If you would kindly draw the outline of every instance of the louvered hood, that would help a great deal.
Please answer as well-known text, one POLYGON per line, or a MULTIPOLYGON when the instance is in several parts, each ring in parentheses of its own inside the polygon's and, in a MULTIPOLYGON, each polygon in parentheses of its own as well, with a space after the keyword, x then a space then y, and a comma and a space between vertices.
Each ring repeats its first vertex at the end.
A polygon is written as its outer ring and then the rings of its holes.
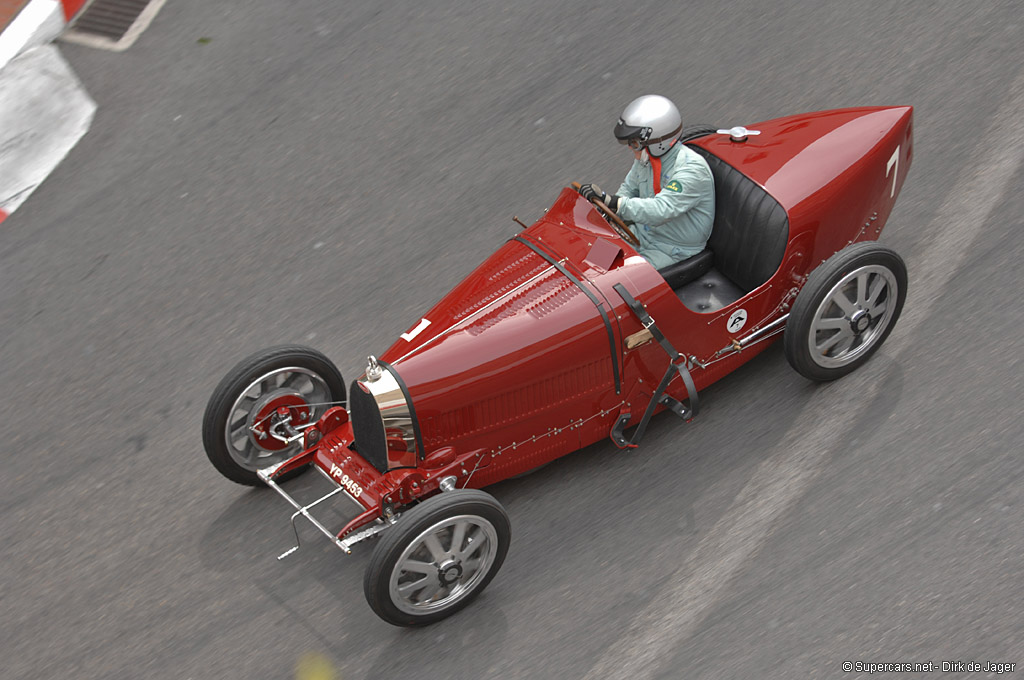
MULTIPOLYGON (((556 265, 518 239, 507 242, 417 322, 381 358, 404 381, 418 417, 426 454, 440 446, 462 444, 466 447, 487 439, 483 434, 534 418, 538 427, 547 426, 547 412, 562 409, 558 417, 565 420, 565 404, 589 393, 614 388, 615 375, 610 326, 595 303, 600 293, 564 268, 563 260, 547 237, 545 254, 560 262, 556 265)), ((551 232, 551 221, 538 225, 551 232)), ((528 242, 532 229, 522 235, 528 242)), ((567 228, 565 237, 576 238, 567 228)))

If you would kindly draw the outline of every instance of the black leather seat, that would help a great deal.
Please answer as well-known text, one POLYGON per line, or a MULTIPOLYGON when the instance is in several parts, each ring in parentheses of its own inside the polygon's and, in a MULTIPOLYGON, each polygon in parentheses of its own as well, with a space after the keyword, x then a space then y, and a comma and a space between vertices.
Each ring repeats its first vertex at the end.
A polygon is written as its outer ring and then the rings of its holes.
POLYGON ((716 203, 716 216, 707 249, 695 256, 659 271, 687 308, 703 313, 710 313, 723 308, 769 280, 781 265, 789 239, 788 216, 784 208, 760 186, 714 155, 698 147, 690 146, 707 160, 715 181, 716 203))
POLYGON ((700 147, 690 146, 706 159, 714 177, 716 197, 716 216, 707 248, 714 253, 714 268, 744 292, 748 292, 768 281, 781 265, 788 241, 789 233, 788 217, 784 208, 761 187, 734 168, 700 147))

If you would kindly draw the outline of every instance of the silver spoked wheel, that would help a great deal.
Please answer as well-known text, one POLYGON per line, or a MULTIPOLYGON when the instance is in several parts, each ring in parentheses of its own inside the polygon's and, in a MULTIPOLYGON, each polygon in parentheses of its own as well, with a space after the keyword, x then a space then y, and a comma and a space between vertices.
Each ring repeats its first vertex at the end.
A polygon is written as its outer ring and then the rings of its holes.
POLYGON ((841 250, 813 270, 798 294, 787 322, 784 337, 784 350, 788 361, 802 376, 815 381, 827 381, 839 378, 858 368, 883 344, 897 322, 905 300, 908 281, 906 265, 898 254, 885 246, 869 241, 852 244, 841 250))
POLYGON ((824 368, 841 368, 856 361, 871 349, 884 335, 892 320, 899 292, 898 283, 892 271, 884 266, 868 265, 849 272, 828 292, 815 312, 807 338, 809 354, 814 362, 824 368))
POLYGON ((317 420, 328 407, 326 403, 331 401, 331 392, 323 377, 309 369, 295 366, 276 369, 259 376, 240 392, 229 410, 224 430, 224 440, 231 458, 242 468, 253 471, 273 465, 297 453, 301 445, 301 440, 288 444, 273 436, 287 434, 288 426, 294 428, 317 420), (285 418, 277 412, 282 408, 288 409, 289 415, 285 418))
MULTIPOLYGON (((314 349, 298 345, 282 345, 264 349, 245 358, 228 371, 210 396, 203 419, 202 436, 205 451, 212 464, 227 478, 238 483, 253 486, 264 486, 256 471, 285 460, 298 452, 305 426, 316 421, 335 403, 344 406, 346 393, 342 376, 330 359, 314 349)), ((287 473, 298 474, 302 469, 287 473)))
POLYGON ((395 525, 383 533, 364 574, 364 594, 372 610, 384 620, 396 626, 420 626, 440 621, 463 608, 485 589, 503 564, 511 539, 509 518, 503 507, 490 494, 477 490, 455 489, 437 494, 403 510, 395 525))
POLYGON ((415 615, 429 614, 450 608, 473 592, 489 572, 497 552, 498 535, 494 525, 484 517, 463 514, 448 518, 438 522, 416 536, 399 557, 389 579, 390 598, 395 607, 405 613, 415 615))

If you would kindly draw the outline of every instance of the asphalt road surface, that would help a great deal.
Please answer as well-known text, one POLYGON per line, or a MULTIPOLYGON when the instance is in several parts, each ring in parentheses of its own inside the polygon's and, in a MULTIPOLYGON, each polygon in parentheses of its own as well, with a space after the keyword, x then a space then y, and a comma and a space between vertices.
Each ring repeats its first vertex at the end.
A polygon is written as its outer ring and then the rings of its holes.
POLYGON ((92 130, 44 185, 0 229, 0 373, 4 463, 0 484, 0 648, 4 678, 559 678, 854 678, 842 663, 992 662, 1024 664, 1024 447, 1022 334, 1024 37, 1019 1, 934 2, 635 3, 613 9, 582 2, 365 3, 343 8, 323 0, 264 2, 180 0, 167 4, 135 46, 121 55, 68 44, 62 50, 99 106, 92 130), (616 186, 630 161, 610 132, 625 102, 650 91, 675 97, 688 121, 730 126, 811 110, 857 105, 914 104, 915 162, 882 239, 909 262, 910 290, 903 318, 882 350, 860 371, 828 386, 811 385, 788 367, 779 344, 704 393, 702 415, 689 426, 669 414, 655 419, 640 450, 625 453, 601 443, 491 490, 512 515, 514 539, 506 564, 485 593, 466 611, 426 630, 396 629, 375 618, 361 596, 366 547, 347 557, 306 530, 304 548, 281 563, 274 557, 291 545, 287 506, 271 492, 241 488, 218 476, 201 451, 200 424, 206 399, 224 372, 241 357, 266 345, 299 341, 327 352, 350 380, 466 273, 516 231, 513 214, 530 223, 572 179, 616 186))

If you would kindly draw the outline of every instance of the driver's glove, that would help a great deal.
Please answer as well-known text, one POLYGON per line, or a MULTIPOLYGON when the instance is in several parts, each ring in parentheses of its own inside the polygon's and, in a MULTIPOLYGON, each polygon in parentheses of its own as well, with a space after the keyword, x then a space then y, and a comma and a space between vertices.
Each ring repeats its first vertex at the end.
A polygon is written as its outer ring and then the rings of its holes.
POLYGON ((589 201, 600 200, 613 212, 617 212, 620 198, 616 195, 611 195, 604 193, 597 184, 587 183, 580 186, 579 193, 589 201))

